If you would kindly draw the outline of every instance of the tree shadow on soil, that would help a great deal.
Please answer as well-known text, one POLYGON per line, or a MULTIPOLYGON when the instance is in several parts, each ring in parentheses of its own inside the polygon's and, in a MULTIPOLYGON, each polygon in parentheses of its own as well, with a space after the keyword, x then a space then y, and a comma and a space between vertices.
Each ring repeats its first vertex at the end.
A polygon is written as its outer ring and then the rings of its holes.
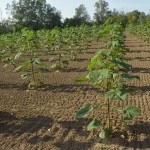
MULTIPOLYGON (((62 137, 64 137, 62 140, 55 142, 54 145, 61 150, 78 150, 83 149, 81 150, 86 150, 91 147, 92 147, 96 144, 106 144, 106 146, 110 146, 113 144, 127 148, 140 149, 145 149, 150 147, 150 123, 148 122, 137 122, 137 124, 127 126, 127 131, 122 131, 114 132, 112 136, 113 137, 108 140, 102 140, 98 142, 94 139, 87 140, 85 141, 81 138, 83 140, 76 140, 72 137, 68 140, 63 141, 65 137, 67 137, 70 131, 74 131, 76 136, 77 135, 84 138, 89 136, 89 132, 85 131, 85 126, 92 120, 90 119, 84 119, 80 120, 81 119, 74 121, 62 121, 56 122, 64 129, 62 137), (119 137, 124 134, 124 138, 119 137)), ((18 118, 11 114, 7 112, 2 112, 1 110, 0 115, 0 134, 3 134, 4 137, 13 136, 13 139, 17 138, 15 137, 21 136, 25 137, 24 140, 27 140, 28 143, 33 145, 37 144, 41 142, 47 142, 52 141, 54 142, 55 138, 55 137, 49 134, 46 134, 45 131, 46 131, 53 126, 53 119, 52 119, 48 117, 41 116, 26 118, 18 118)), ((58 132, 59 128, 52 132, 58 132)))
POLYGON ((137 122, 137 124, 132 125, 128 125, 128 127, 127 127, 131 133, 136 134, 144 134, 149 136, 150 138, 150 122, 146 122, 141 121, 137 122))
MULTIPOLYGON (((61 92, 68 93, 79 92, 79 93, 81 92, 94 91, 98 93, 102 93, 101 92, 98 88, 93 87, 89 87, 89 85, 87 84, 67 84, 53 85, 45 84, 33 90, 40 91, 51 91, 53 93, 61 92)), ((0 89, 11 89, 24 90, 28 90, 28 84, 0 84, 0 89)))
POLYGON ((61 72, 86 72, 87 68, 67 68, 65 69, 61 69, 61 72))
POLYGON ((138 123, 133 125, 129 125, 128 124, 127 129, 130 133, 130 135, 126 134, 128 133, 122 132, 118 132, 114 133, 114 135, 120 137, 118 136, 124 135, 125 138, 117 138, 117 140, 113 140, 109 143, 111 144, 115 144, 120 146, 124 146, 128 148, 139 149, 145 149, 150 147, 150 122, 138 122, 138 123), (132 137, 129 137, 130 136, 132 137))
POLYGON ((0 89, 15 89, 13 88, 20 89, 22 86, 22 89, 25 85, 24 84, 20 85, 21 84, 14 84, 8 83, 2 84, 1 82, 0 87, 0 89))
MULTIPOLYGON (((66 135, 69 133, 70 129, 71 130, 75 131, 77 135, 84 136, 88 136, 89 133, 83 128, 87 126, 88 123, 89 125, 89 121, 90 123, 92 119, 82 118, 83 119, 79 119, 75 121, 62 121, 58 122, 62 127, 66 129, 66 132, 63 134, 66 135)), ((64 137, 66 136, 62 136, 64 137)))
POLYGON ((126 40, 126 43, 139 44, 143 44, 143 42, 135 40, 126 40))
POLYGON ((29 143, 33 145, 38 144, 40 142, 45 142, 52 141, 56 138, 55 137, 47 135, 46 135, 42 137, 40 136, 34 136, 27 141, 29 143))
POLYGON ((96 52, 92 51, 90 52, 85 52, 88 54, 96 54, 96 52))
MULTIPOLYGON (((84 126, 85 128, 90 121, 91 123, 91 119, 87 119, 83 118, 85 119, 79 119, 75 121, 60 121, 59 123, 65 130, 64 134, 63 132, 63 137, 66 137, 70 131, 74 131, 76 135, 80 136, 81 137, 88 137, 89 133, 88 131, 87 133, 86 127, 84 130, 84 126)), ((60 141, 55 143, 55 146, 61 150, 78 150, 83 149, 81 150, 86 150, 91 147, 93 146, 93 142, 91 141, 85 141, 83 142, 77 141, 73 138, 71 138, 67 141, 62 140, 60 141)))
MULTIPOLYGON (((97 136, 97 139, 92 139, 82 142, 76 141, 73 139, 72 138, 67 141, 63 141, 63 140, 56 143, 55 142, 55 146, 59 148, 61 150, 70 150, 70 147, 72 150, 76 150, 80 149, 85 150, 91 147, 95 147, 93 146, 99 144, 99 148, 101 148, 101 144, 106 145, 107 149, 109 144, 109 146, 110 146, 115 144, 121 147, 137 149, 145 149, 150 147, 150 123, 146 122, 144 122, 133 125, 126 126, 129 131, 132 137, 128 137, 131 136, 126 133, 128 132, 122 131, 118 131, 113 133, 112 137, 110 139, 102 140, 100 140, 97 136), (141 135, 145 135, 145 138, 139 140, 139 136, 141 135), (123 138, 120 136, 124 136, 124 138, 123 138)), ((62 126, 64 123, 64 127, 70 130, 75 128, 74 127, 70 128, 70 122, 62 122, 62 126)), ((85 134, 88 131, 83 131, 86 132, 82 135, 85 136, 89 136, 85 134)), ((69 133, 67 132, 63 134, 65 136, 69 133)), ((77 133, 79 132, 78 130, 77 133)), ((72 123, 74 123, 73 121, 72 123)), ((103 147, 104 149, 104 146, 103 147)))
POLYGON ((94 54, 98 51, 96 50, 100 50, 104 48, 102 47, 91 47, 90 49, 96 52, 91 53, 89 52, 86 53, 90 54, 94 54))
POLYGON ((76 61, 81 62, 86 61, 90 61, 90 59, 84 58, 76 58, 75 62, 76 61))
POLYGON ((132 58, 128 58, 128 60, 132 61, 136 60, 143 61, 150 61, 150 57, 136 57, 132 58))
POLYGON ((88 84, 63 84, 61 85, 56 86, 52 85, 45 85, 45 89, 43 90, 48 91, 50 91, 54 93, 63 92, 71 93, 72 92, 79 92, 79 93, 81 92, 94 91, 98 93, 102 93, 101 92, 98 88, 93 87, 89 87, 88 84))
POLYGON ((53 140, 53 137, 46 135, 42 137, 39 137, 35 134, 38 132, 42 132, 42 130, 44 131, 51 127, 53 123, 53 120, 51 118, 47 117, 41 116, 26 118, 18 118, 11 114, 7 112, 4 112, 0 111, 0 134, 2 134, 7 137, 8 136, 18 137, 26 134, 29 137, 33 136, 27 141, 30 143, 35 143, 40 140, 40 141, 44 141, 53 140))
POLYGON ((146 68, 134 67, 133 69, 132 67, 132 72, 135 73, 150 73, 150 68, 146 68))
POLYGON ((140 94, 144 94, 145 92, 149 92, 150 90, 150 86, 128 86, 129 90, 132 91, 136 91, 140 94))
POLYGON ((93 143, 91 142, 82 142, 76 141, 72 139, 69 140, 64 142, 58 142, 54 145, 60 149, 58 150, 86 150, 93 146, 93 143))
MULTIPOLYGON (((0 134, 3 134, 4 137, 9 137, 10 135, 14 139, 18 137, 24 137, 24 140, 27 140, 27 143, 34 145, 35 145, 41 142, 45 142, 54 141, 55 139, 55 137, 46 132, 47 130, 51 128, 53 124, 53 120, 51 118, 47 117, 40 116, 27 118, 18 118, 8 112, 4 112, 0 111, 0 134)), ((70 130, 74 130, 79 136, 87 136, 88 133, 84 130, 83 131, 83 126, 92 120, 88 119, 82 119, 84 120, 70 121, 59 121, 58 124, 60 124, 65 130, 63 133, 63 137, 66 137, 70 131, 70 130)), ((77 142, 72 139, 69 139, 71 140, 65 142, 63 141, 62 141, 55 143, 56 146, 63 150, 70 150, 71 145, 76 148, 73 150, 78 150, 78 148, 81 148, 86 150, 87 147, 91 147, 89 146, 93 144, 92 143, 86 142, 77 142)), ((55 131, 52 132, 56 132, 61 129, 58 128, 57 130, 55 127, 55 131)))
POLYGON ((126 47, 138 47, 136 48, 141 47, 148 47, 148 45, 141 43, 137 43, 135 44, 131 45, 133 44, 128 45, 130 44, 126 45, 126 47))
MULTIPOLYGON (((100 43, 98 42, 94 43, 91 45, 100 45, 100 43)), ((102 41, 101 40, 101 42, 102 42, 102 41)))
POLYGON ((130 50, 129 53, 150 53, 150 50, 130 50))

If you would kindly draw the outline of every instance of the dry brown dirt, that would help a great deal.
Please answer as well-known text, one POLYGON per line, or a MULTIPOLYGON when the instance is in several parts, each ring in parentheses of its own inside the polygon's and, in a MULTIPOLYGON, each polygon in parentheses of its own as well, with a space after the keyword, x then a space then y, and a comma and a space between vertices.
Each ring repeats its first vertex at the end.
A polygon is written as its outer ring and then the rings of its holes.
MULTIPOLYGON (((83 104, 100 102, 104 100, 102 92, 95 88, 91 87, 86 83, 77 83, 73 81, 86 74, 86 67, 94 53, 100 49, 104 45, 104 41, 97 43, 93 43, 93 46, 89 48, 87 52, 79 55, 78 61, 72 61, 70 65, 70 69, 58 72, 50 72, 46 74, 47 78, 44 79, 46 85, 45 89, 27 91, 20 77, 20 73, 12 72, 11 67, 3 68, 3 64, 0 64, 0 139, 0 150, 108 150, 131 149, 135 150, 150 149, 150 46, 148 46, 139 39, 133 36, 127 34, 126 44, 131 50, 127 55, 129 61, 133 66, 133 73, 139 75, 141 79, 132 81, 127 85, 132 89, 138 92, 134 95, 129 95, 124 105, 129 104, 138 106, 141 110, 142 114, 140 117, 137 117, 135 122, 127 126, 114 122, 117 126, 111 139, 102 141, 97 137, 98 132, 96 131, 90 132, 86 131, 86 125, 91 120, 93 113, 86 119, 75 119, 74 112, 80 108, 83 104)), ((94 115, 97 117, 101 117, 104 113, 100 111, 94 115)), ((114 117, 120 118, 121 116, 114 113, 114 117)), ((120 102, 116 102, 113 104, 117 104, 120 102)))

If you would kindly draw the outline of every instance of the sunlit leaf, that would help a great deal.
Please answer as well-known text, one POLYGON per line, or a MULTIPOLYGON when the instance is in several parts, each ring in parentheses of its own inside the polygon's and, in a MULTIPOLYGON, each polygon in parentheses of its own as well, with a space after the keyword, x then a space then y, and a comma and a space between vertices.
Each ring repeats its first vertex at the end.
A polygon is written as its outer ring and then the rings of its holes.
POLYGON ((127 118, 123 118, 121 121, 125 123, 131 123, 133 120, 133 118, 131 118, 125 117, 127 118))
POLYGON ((134 106, 126 106, 122 111, 123 114, 134 116, 140 116, 141 114, 140 109, 134 106))
POLYGON ((51 67, 52 69, 59 70, 61 69, 61 65, 59 64, 53 64, 51 67))
POLYGON ((100 121, 96 119, 93 120, 88 124, 87 129, 89 131, 93 129, 94 129, 98 128, 101 124, 101 121, 100 121))
POLYGON ((38 58, 34 58, 34 63, 39 64, 41 64, 41 60, 38 58))
POLYGON ((21 52, 18 52, 15 57, 14 59, 18 59, 22 54, 21 52))
POLYGON ((92 105, 88 103, 88 104, 85 105, 78 110, 75 114, 77 118, 84 117, 86 117, 89 112, 93 110, 93 106, 92 105))

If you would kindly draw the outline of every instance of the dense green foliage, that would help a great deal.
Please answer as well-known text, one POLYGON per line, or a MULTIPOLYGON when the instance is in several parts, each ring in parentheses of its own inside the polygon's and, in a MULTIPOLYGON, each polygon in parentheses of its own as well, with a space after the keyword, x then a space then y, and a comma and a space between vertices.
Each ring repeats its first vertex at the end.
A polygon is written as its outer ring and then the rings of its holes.
POLYGON ((121 24, 125 27, 129 24, 134 24, 142 22, 149 22, 150 19, 149 14, 147 15, 143 12, 136 10, 126 13, 122 11, 120 12, 115 9, 111 10, 109 8, 109 3, 104 0, 99 0, 95 3, 94 8, 95 6, 95 12, 93 18, 93 20, 91 20, 88 12, 84 4, 82 4, 78 7, 75 10, 75 15, 71 18, 66 18, 62 19, 61 13, 49 4, 46 3, 46 0, 19 0, 18 2, 14 1, 10 4, 7 4, 7 10, 10 15, 10 19, 9 17, 8 20, 2 20, 0 24, 0 34, 5 33, 9 33, 15 31, 20 31, 25 27, 26 27, 31 30, 47 29, 51 29, 55 27, 64 27, 79 26, 84 24, 89 25, 102 25, 109 17, 113 17, 113 22, 121 24))
POLYGON ((75 26, 79 26, 83 24, 90 24, 90 17, 87 11, 85 6, 82 4, 80 6, 75 9, 75 16, 74 14, 73 18, 66 18, 64 21, 63 26, 66 26, 64 27, 69 26, 67 27, 75 26))
POLYGON ((51 29, 55 27, 56 26, 61 26, 61 16, 60 12, 56 10, 56 8, 51 6, 51 5, 46 3, 46 0, 19 0, 19 2, 17 2, 14 0, 11 5, 9 3, 7 6, 7 10, 10 11, 11 14, 13 19, 13 22, 15 22, 15 26, 16 30, 26 27, 30 29, 37 30, 45 28, 46 29, 51 29))
POLYGON ((108 2, 107 2, 104 0, 99 0, 99 1, 95 3, 95 6, 96 10, 95 8, 94 18, 97 24, 103 24, 109 16, 110 14, 109 7, 107 6, 109 6, 108 2))

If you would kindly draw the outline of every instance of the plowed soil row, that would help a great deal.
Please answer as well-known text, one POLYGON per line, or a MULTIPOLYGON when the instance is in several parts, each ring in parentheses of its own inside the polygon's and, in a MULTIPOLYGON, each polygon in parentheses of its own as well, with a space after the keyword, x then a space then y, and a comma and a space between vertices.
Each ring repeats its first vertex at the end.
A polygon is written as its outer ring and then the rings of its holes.
MULTIPOLYGON (((0 150, 95 150, 128 149, 150 149, 150 47, 145 44, 139 39, 133 36, 127 34, 126 44, 131 50, 127 55, 129 61, 133 66, 133 73, 140 76, 140 81, 135 80, 129 83, 128 86, 136 91, 136 94, 129 96, 125 103, 138 106, 141 110, 142 114, 133 124, 127 126, 121 125, 115 121, 114 124, 119 126, 115 130, 113 139, 101 141, 97 136, 97 131, 89 132, 86 131, 86 125, 91 119, 93 114, 86 119, 76 119, 73 113, 77 110, 84 104, 89 102, 92 103, 100 102, 104 100, 102 92, 99 89, 91 87, 86 83, 76 83, 75 80, 86 74, 86 67, 94 54, 96 52, 104 45, 104 41, 97 43, 95 41, 85 54, 80 54, 77 61, 72 61, 69 66, 70 70, 65 70, 58 72, 50 72, 46 74, 47 78, 45 78, 46 88, 43 89, 27 91, 23 82, 20 78, 20 74, 12 72, 12 68, 3 68, 3 64, 0 64, 0 150)), ((95 113, 96 117, 101 117, 103 113, 101 112, 95 113)), ((113 115, 119 118, 122 117, 114 113, 113 115)), ((113 104, 117 104, 120 102, 116 102, 113 104)))

